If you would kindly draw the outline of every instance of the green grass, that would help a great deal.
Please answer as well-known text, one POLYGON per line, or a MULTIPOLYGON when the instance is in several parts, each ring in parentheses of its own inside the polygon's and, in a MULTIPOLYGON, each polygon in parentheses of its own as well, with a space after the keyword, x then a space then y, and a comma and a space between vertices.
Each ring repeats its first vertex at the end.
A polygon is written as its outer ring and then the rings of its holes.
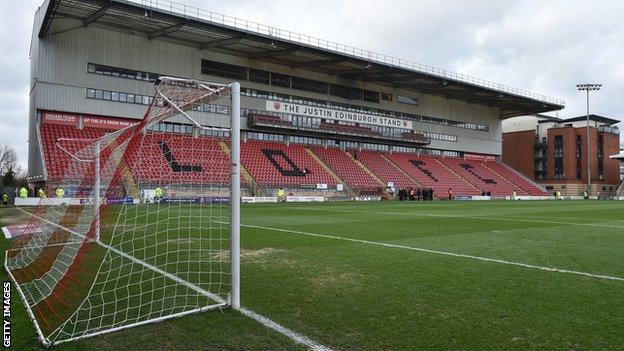
MULTIPOLYGON (((479 350, 588 350, 621 349, 624 333, 624 282, 536 269, 392 247, 248 227, 242 227, 242 302, 244 306, 333 349, 357 350, 468 349, 479 350)), ((351 203, 244 205, 242 215, 243 224, 448 252, 624 278, 624 202, 606 201, 493 202, 374 203, 351 203)), ((59 350, 157 349, 202 350, 292 350, 303 349, 286 338, 231 310, 196 315, 57 346, 59 350)), ((34 330, 14 292, 13 340, 15 349, 38 349, 34 330)), ((0 208, 0 224, 18 220, 19 211, 0 208)), ((7 249, 9 242, 2 239, 0 249, 7 249)))

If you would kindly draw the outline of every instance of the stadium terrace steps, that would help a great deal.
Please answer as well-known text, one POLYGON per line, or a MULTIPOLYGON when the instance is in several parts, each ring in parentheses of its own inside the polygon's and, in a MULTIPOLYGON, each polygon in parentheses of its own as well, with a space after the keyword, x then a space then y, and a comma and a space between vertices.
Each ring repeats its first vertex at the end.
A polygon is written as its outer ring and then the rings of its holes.
POLYGON ((362 150, 354 153, 358 160, 370 170, 380 179, 386 184, 389 182, 393 182, 397 188, 407 188, 419 185, 414 179, 410 177, 392 162, 383 156, 383 154, 378 152, 367 150, 362 150))
MULTIPOLYGON (((258 196, 265 196, 265 192, 253 178, 247 169, 240 163, 240 169, 241 175, 244 180, 251 188, 254 194, 258 196)), ((219 145, 224 152, 229 156, 230 156, 231 151, 227 143, 221 140, 219 141, 219 145)))
POLYGON ((340 150, 348 156, 350 160, 363 170, 373 179, 374 179, 378 186, 384 187, 385 188, 387 184, 384 182, 365 165, 356 158, 354 152, 356 151, 353 151, 353 153, 349 151, 344 151, 340 150))
POLYGON ((493 172, 480 162, 455 158, 444 158, 438 161, 445 165, 454 172, 461 176, 479 189, 490 193, 495 196, 510 196, 515 189, 519 195, 527 195, 526 191, 519 189, 514 184, 493 172))
POLYGON ((505 163, 489 163, 493 167, 499 168, 501 170, 499 173, 519 186, 532 195, 537 196, 544 196, 549 194, 544 185, 538 183, 514 169, 505 163), (508 177, 504 175, 509 174, 508 177))
POLYGON ((502 165, 497 163, 490 162, 488 163, 482 163, 483 166, 499 176, 504 179, 511 183, 516 189, 519 195, 543 196, 548 194, 544 190, 540 189, 527 180, 527 179, 519 174, 512 172, 507 169, 502 165))
POLYGON ((310 148, 306 148, 306 152, 308 152, 311 157, 319 163, 339 184, 349 184, 343 179, 325 162, 312 150, 310 148))
POLYGON ((439 198, 446 197, 448 189, 451 187, 456 195, 479 195, 480 191, 464 179, 453 172, 452 172, 435 158, 431 156, 401 153, 395 153, 387 154, 386 152, 385 156, 405 171, 416 180, 424 187, 428 187, 434 189, 434 196, 439 198))
MULTIPOLYGON (((384 160, 392 167, 397 170, 400 174, 404 175, 408 182, 407 181, 408 186, 404 186, 406 187, 415 185, 420 188, 421 184, 412 177, 406 172, 393 162, 389 159, 383 154, 379 154, 380 158, 384 160), (409 183, 412 182, 412 184, 409 183)), ((400 177, 396 178, 400 180, 400 177)))

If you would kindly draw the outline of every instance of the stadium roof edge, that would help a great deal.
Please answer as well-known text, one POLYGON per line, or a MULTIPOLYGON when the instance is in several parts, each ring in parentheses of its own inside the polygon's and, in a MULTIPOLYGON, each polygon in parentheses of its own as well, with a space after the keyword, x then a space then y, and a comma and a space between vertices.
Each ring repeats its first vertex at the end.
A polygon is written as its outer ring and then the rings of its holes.
POLYGON ((57 19, 71 19, 81 24, 77 29, 91 24, 141 35, 149 39, 167 40, 206 49, 244 56, 252 60, 260 60, 337 76, 348 79, 370 82, 415 92, 434 95, 500 109, 502 118, 559 110, 564 108, 565 101, 492 82, 401 59, 252 22, 164 0, 45 0, 48 4, 41 26, 37 31, 40 39, 50 35, 51 24, 57 19))

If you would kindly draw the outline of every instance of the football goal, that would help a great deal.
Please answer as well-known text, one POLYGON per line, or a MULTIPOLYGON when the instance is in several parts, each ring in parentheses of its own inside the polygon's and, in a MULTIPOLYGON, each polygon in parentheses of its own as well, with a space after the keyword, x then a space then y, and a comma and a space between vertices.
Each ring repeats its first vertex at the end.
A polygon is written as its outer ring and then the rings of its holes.
POLYGON ((240 90, 239 83, 221 84, 160 76, 155 85, 155 92, 142 119, 127 127, 107 133, 85 127, 57 140, 52 160, 64 168, 58 179, 48 178, 47 193, 59 195, 41 199, 39 206, 29 211, 32 215, 25 233, 15 239, 5 257, 5 267, 26 307, 41 342, 47 346, 213 309, 239 308, 240 90))

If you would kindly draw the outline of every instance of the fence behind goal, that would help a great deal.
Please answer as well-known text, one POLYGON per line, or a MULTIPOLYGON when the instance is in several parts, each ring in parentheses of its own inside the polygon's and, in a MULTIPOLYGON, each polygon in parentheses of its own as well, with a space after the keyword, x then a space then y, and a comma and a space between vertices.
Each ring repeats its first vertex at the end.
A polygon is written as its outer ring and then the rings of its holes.
POLYGON ((65 198, 44 198, 34 210, 24 234, 15 239, 5 257, 5 268, 16 285, 43 345, 50 345, 216 308, 239 307, 239 173, 240 87, 238 83, 226 85, 164 77, 156 82, 155 93, 144 117, 136 124, 96 139, 58 139, 54 155, 45 155, 66 161, 68 165, 63 178, 48 184, 48 194, 63 188, 65 198), (171 132, 172 123, 185 123, 190 133, 171 132))

